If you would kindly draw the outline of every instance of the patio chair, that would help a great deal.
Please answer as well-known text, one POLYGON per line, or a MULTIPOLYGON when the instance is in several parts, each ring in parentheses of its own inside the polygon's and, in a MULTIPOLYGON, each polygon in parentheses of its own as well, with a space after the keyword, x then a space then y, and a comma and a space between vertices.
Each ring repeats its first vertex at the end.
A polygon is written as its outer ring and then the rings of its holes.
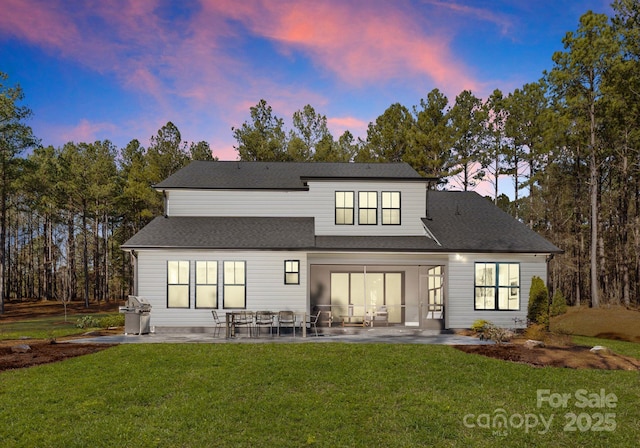
POLYGON ((271 336, 273 337, 273 333, 274 315, 271 311, 257 311, 255 318, 255 328, 258 336, 260 336, 262 327, 268 327, 271 336))
POLYGON ((236 314, 234 321, 234 325, 236 328, 241 327, 246 327, 248 336, 251 337, 253 332, 254 317, 254 313, 250 311, 241 311, 236 314))
POLYGON ((218 316, 216 311, 212 309, 212 314, 214 322, 214 328, 213 337, 217 337, 219 334, 220 330, 223 326, 223 325, 218 316))
POLYGON ((310 318, 310 329, 313 329, 315 333, 316 338, 318 335, 317 325, 321 315, 321 311, 317 310, 315 315, 311 315, 310 318))
POLYGON ((385 306, 381 306, 376 312, 374 316, 373 317, 374 321, 378 324, 383 323, 387 326, 388 326, 388 314, 387 307, 385 306))
POLYGON ((279 311, 278 316, 278 336, 280 336, 280 328, 283 327, 285 328, 290 327, 292 328, 293 335, 295 338, 295 313, 292 311, 279 311))

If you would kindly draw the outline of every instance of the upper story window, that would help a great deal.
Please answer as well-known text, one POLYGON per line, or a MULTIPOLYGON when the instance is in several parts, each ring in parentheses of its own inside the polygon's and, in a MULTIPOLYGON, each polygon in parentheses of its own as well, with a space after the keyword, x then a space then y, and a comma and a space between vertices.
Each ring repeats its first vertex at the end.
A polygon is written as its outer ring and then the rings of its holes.
POLYGON ((358 201, 359 209, 359 224, 364 225, 377 225, 377 192, 359 192, 359 197, 358 201))
POLYGON ((381 206, 382 212, 382 225, 401 225, 400 212, 401 203, 400 198, 400 192, 383 192, 381 193, 382 197, 382 202, 381 206))
POLYGON ((336 225, 354 225, 354 191, 337 191, 335 194, 335 221, 336 225))

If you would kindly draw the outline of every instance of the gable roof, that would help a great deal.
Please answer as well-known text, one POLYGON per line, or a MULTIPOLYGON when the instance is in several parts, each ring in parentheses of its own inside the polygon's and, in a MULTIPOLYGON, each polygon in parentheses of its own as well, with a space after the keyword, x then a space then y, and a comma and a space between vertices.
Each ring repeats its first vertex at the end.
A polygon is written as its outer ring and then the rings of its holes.
POLYGON ((316 236, 314 218, 306 217, 157 217, 123 245, 122 249, 180 248, 185 249, 301 250, 340 251, 422 252, 443 253, 562 253, 560 249, 547 240, 495 206, 489 201, 473 192, 452 192, 430 191, 429 196, 430 217, 421 219, 433 238, 422 236, 316 236))
POLYGON ((444 249, 451 252, 492 252, 515 253, 559 253, 563 251, 543 237, 497 207, 490 201, 474 192, 440 191, 429 191, 428 204, 430 216, 422 219, 424 224, 444 249))
POLYGON ((346 163, 312 162, 251 162, 229 161, 194 161, 156 185, 156 189, 269 189, 302 190, 307 189, 304 181, 312 179, 354 179, 397 180, 426 182, 431 179, 421 177, 411 166, 405 163, 346 163))

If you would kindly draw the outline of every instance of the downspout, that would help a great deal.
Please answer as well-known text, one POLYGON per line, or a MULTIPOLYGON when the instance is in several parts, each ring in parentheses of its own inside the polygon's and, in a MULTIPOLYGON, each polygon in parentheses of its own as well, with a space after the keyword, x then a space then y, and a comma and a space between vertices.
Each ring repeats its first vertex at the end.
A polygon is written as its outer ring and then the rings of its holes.
POLYGON ((133 294, 131 295, 137 296, 138 294, 138 259, 135 250, 131 250, 130 252, 131 256, 131 260, 133 269, 133 286, 132 290, 133 294))
POLYGON ((168 218, 168 198, 166 192, 166 190, 162 190, 163 199, 164 205, 164 217, 167 218, 168 218))
POLYGON ((550 254, 545 258, 546 264, 546 284, 548 292, 547 315, 547 331, 550 331, 550 320, 551 314, 550 314, 552 299, 552 291, 550 285, 550 261, 554 258, 554 254, 550 254))
POLYGON ((425 216, 427 220, 433 220, 430 216, 429 209, 429 192, 431 189, 430 187, 431 185, 429 181, 426 186, 425 203, 425 216))

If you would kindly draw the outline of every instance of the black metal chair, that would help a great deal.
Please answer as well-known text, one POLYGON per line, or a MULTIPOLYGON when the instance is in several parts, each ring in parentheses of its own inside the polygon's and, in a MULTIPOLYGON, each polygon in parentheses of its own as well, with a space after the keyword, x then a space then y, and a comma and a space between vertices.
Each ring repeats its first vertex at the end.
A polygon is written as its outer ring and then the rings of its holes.
POLYGON ((214 322, 214 329, 213 336, 216 337, 219 335, 220 330, 223 326, 223 325, 218 316, 216 311, 212 309, 212 314, 214 322))
POLYGON ((258 336, 260 336, 262 327, 268 327, 271 336, 273 337, 274 313, 269 311, 257 311, 255 317, 255 328, 258 336))
POLYGON ((242 312, 237 312, 235 316, 234 323, 235 328, 242 327, 246 327, 248 336, 251 337, 253 332, 254 318, 254 313, 250 311, 240 311, 242 312))
POLYGON ((290 327, 295 338, 295 313, 292 311, 279 311, 278 316, 278 336, 280 336, 280 327, 286 328, 290 327))

